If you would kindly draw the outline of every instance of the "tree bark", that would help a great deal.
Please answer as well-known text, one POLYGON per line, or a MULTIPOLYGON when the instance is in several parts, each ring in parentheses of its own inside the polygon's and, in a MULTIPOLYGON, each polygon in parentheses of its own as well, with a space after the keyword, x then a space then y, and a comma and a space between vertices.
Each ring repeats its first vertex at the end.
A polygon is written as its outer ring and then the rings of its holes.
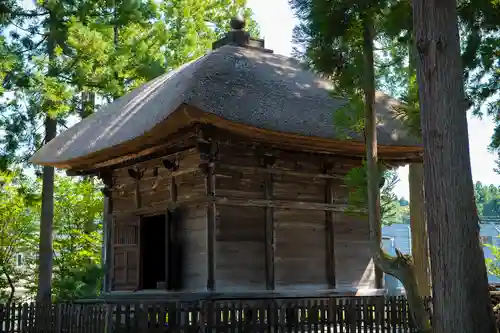
MULTIPOLYGON (((37 295, 37 302, 46 303, 51 303, 52 263, 53 246, 52 245, 52 237, 54 210, 54 175, 55 171, 53 167, 44 166, 42 178, 42 199, 41 208, 40 229, 39 252, 38 288, 37 295)), ((57 122, 55 118, 51 118, 47 113, 45 123, 45 142, 52 140, 56 135, 57 122)))
MULTIPOLYGON (((53 264, 52 262, 53 256, 53 244, 52 240, 54 209, 54 184, 55 168, 48 166, 44 166, 42 177, 42 196, 40 225, 38 285, 37 296, 37 302, 46 303, 51 303, 51 288, 53 264)), ((58 20, 54 13, 51 13, 49 17, 49 28, 47 40, 47 54, 50 62, 49 64, 48 75, 53 76, 57 75, 53 62, 55 55, 56 37, 58 20)), ((41 106, 41 110, 44 114, 45 118, 45 134, 44 143, 47 143, 55 137, 57 133, 57 119, 49 114, 51 107, 51 102, 44 100, 41 106)))
POLYGON ((364 77, 365 113, 365 136, 367 167, 368 207, 368 212, 370 235, 370 242, 372 249, 372 254, 374 262, 380 270, 395 277, 402 282, 405 288, 409 305, 415 324, 420 332, 430 332, 431 328, 428 314, 425 310, 422 300, 418 293, 418 286, 411 257, 402 255, 397 249, 397 257, 391 257, 382 250, 381 243, 380 187, 379 189, 380 177, 380 172, 378 163, 377 140, 377 128, 375 108, 375 89, 373 52, 373 43, 374 35, 372 18, 368 12, 363 19, 363 31, 364 77))
POLYGON ((423 176, 424 173, 423 164, 413 163, 409 165, 409 177, 410 199, 409 201, 410 209, 411 243, 413 261, 415 266, 415 270, 418 287, 418 292, 421 297, 431 296, 429 260, 427 228, 427 223, 425 218, 423 176))
POLYGON ((413 20, 416 46, 418 54, 417 61, 417 78, 419 86, 419 95, 424 153, 425 174, 424 178, 426 213, 428 225, 433 293, 433 324, 434 332, 445 333, 493 333, 497 331, 489 298, 486 269, 482 248, 479 241, 479 220, 476 212, 471 172, 465 99, 456 8, 457 4, 455 0, 413 0, 413 20))

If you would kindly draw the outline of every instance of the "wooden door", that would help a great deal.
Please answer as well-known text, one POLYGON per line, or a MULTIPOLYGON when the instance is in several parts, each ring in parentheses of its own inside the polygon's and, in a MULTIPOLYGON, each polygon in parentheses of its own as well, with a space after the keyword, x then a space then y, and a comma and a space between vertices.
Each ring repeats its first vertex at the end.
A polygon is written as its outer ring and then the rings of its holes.
POLYGON ((138 290, 140 281, 139 277, 140 269, 140 217, 135 217, 127 220, 113 220, 113 233, 112 237, 113 253, 113 290, 138 290))

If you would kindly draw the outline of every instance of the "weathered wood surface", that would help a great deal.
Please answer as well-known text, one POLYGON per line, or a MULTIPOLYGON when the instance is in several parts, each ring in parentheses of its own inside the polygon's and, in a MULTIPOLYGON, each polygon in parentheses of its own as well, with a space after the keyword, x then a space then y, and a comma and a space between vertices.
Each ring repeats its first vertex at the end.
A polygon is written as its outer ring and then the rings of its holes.
POLYGON ((200 160, 196 149, 190 150, 144 162, 132 167, 144 172, 141 179, 137 181, 129 175, 129 167, 113 170, 114 185, 112 189, 113 211, 114 215, 132 215, 136 214, 147 215, 154 215, 165 209, 171 201, 170 185, 172 181, 172 177, 175 177, 177 186, 177 196, 176 201, 179 205, 184 202, 194 202, 205 197, 203 175, 198 167, 200 160), (178 169, 172 172, 163 166, 162 161, 164 160, 175 161, 178 165, 178 169), (135 196, 136 182, 140 195, 141 207, 136 207, 135 196))
POLYGON ((320 289, 328 289, 325 266, 326 258, 324 211, 275 210, 276 257, 275 271, 276 277, 276 289, 285 288, 292 289, 297 288, 320 289))
MULTIPOLYGON (((182 211, 183 269, 185 290, 198 291, 213 289, 217 291, 252 290, 286 290, 342 288, 372 288, 373 267, 370 263, 368 224, 365 219, 345 215, 347 192, 342 180, 349 169, 360 164, 359 160, 315 154, 288 152, 262 147, 220 143, 207 161, 206 153, 193 149, 148 161, 113 171, 113 186, 111 194, 116 233, 121 227, 144 216, 164 214, 167 208, 178 208, 182 211), (129 168, 142 173, 139 179, 131 178, 129 168), (140 196, 140 206, 137 207, 136 187, 140 196)), ((120 281, 113 290, 132 290, 140 286, 129 278, 136 268, 121 268, 114 268, 115 280, 120 281), (121 271, 130 270, 128 276, 121 271)), ((121 256, 114 259, 128 267, 121 256)), ((139 244, 134 244, 136 251, 140 248, 139 244)))
MULTIPOLYGON (((265 278, 260 280, 254 276, 263 274, 260 269, 266 263, 266 228, 266 220, 272 219, 274 268, 273 281, 267 281, 268 285, 272 283, 277 290, 313 288, 320 289, 334 288, 338 282, 342 286, 370 288, 373 268, 369 263, 368 223, 363 219, 354 219, 345 215, 347 191, 342 181, 349 168, 359 165, 360 161, 350 159, 333 161, 329 157, 322 159, 321 155, 311 155, 278 151, 271 165, 262 166, 262 152, 229 145, 220 145, 217 163, 216 202, 221 227, 230 228, 233 239, 240 238, 240 242, 232 242, 230 250, 218 254, 218 262, 236 263, 230 275, 228 266, 219 263, 216 270, 223 269, 225 273, 217 272, 218 285, 242 286, 254 289, 265 288, 265 278), (257 247, 246 238, 257 234, 257 230, 263 234, 262 244, 257 247), (252 273, 247 273, 241 258, 252 267, 252 273), (350 240, 357 242, 355 246, 350 246, 350 240), (272 186, 267 183, 271 174, 272 186), (260 282, 250 283, 246 278, 260 282), (339 236, 337 244, 337 224, 339 236)), ((228 240, 223 240, 224 230, 219 230, 218 244, 228 240)))
POLYGON ((374 265, 371 259, 371 253, 369 245, 369 230, 367 220, 358 217, 354 217, 341 213, 334 213, 335 242, 336 268, 336 287, 341 288, 347 287, 366 288, 375 288, 375 276, 374 265))
POLYGON ((112 281, 111 286, 113 290, 134 290, 139 287, 140 277, 140 242, 140 221, 138 217, 133 217, 126 219, 114 219, 113 222, 112 250, 113 258, 112 281))
POLYGON ((6 333, 28 332, 51 333, 61 332, 80 333, 120 332, 127 333, 166 332, 166 330, 174 332, 315 332, 414 333, 415 329, 409 314, 406 298, 398 297, 383 298, 377 297, 369 298, 360 297, 352 298, 294 299, 261 299, 250 302, 238 300, 233 301, 219 300, 185 303, 170 301, 147 303, 83 304, 54 304, 48 307, 36 304, 16 304, 0 305, 0 328, 6 333))
MULTIPOLYGON (((187 287, 194 290, 204 290, 207 275, 197 270, 202 267, 206 267, 206 251, 204 247, 206 243, 206 227, 203 223, 206 215, 204 206, 199 207, 197 202, 202 202, 205 197, 204 186, 204 177, 198 166, 200 161, 199 154, 195 149, 186 151, 144 162, 130 167, 119 169, 113 171, 113 185, 111 192, 113 223, 113 236, 111 245, 113 249, 113 277, 112 290, 135 290, 141 287, 139 278, 131 278, 140 274, 140 238, 139 233, 141 216, 149 216, 166 214, 167 209, 181 208, 181 226, 183 234, 184 250, 184 282, 187 287), (165 167, 165 159, 176 165, 175 170, 170 170, 165 167), (141 173, 141 177, 131 177, 129 168, 141 173)), ((167 249, 157 249, 161 251, 167 249)))
POLYGON ((217 212, 218 216, 216 245, 217 249, 216 278, 218 291, 240 289, 252 289, 261 290, 265 289, 265 231, 264 227, 265 219, 265 210, 262 208, 254 208, 248 207, 236 210, 230 207, 218 207, 217 212))
POLYGON ((197 291, 205 290, 207 278, 207 247, 206 224, 206 210, 204 205, 191 205, 183 208, 183 218, 181 226, 184 237, 184 287, 186 290, 197 291))

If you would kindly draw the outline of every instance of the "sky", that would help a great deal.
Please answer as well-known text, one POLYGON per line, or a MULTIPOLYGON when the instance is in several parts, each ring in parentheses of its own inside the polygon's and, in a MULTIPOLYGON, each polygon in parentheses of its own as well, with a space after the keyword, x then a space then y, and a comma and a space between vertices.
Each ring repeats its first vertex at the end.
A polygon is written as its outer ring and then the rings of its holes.
MULTIPOLYGON (((258 22, 261 32, 261 37, 265 39, 265 44, 266 48, 274 50, 275 53, 288 56, 291 54, 293 45, 291 43, 293 27, 299 22, 294 17, 287 0, 247 0, 247 4, 254 11, 254 19, 258 22)), ((488 145, 494 129, 494 125, 492 120, 488 118, 481 120, 475 117, 468 116, 472 176, 474 182, 479 181, 483 183, 490 184, 500 185, 500 176, 494 172, 495 162, 495 156, 488 151, 488 145)), ((403 167, 398 170, 400 180, 395 189, 395 192, 398 197, 403 197, 408 198, 408 167, 403 167)))

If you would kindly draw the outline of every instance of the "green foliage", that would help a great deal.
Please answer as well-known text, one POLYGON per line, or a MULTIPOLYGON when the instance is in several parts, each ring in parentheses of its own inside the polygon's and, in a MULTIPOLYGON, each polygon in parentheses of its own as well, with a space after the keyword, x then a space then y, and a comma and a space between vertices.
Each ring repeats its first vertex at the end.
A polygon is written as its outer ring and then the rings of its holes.
MULTIPOLYGON (((116 99, 137 86, 204 54, 210 49, 213 42, 229 29, 230 18, 239 13, 247 19, 247 29, 256 37, 259 31, 245 0, 123 0, 35 1, 32 5, 25 1, 7 0, 0 5, 0 125, 2 132, 0 139, 0 171, 14 165, 32 166, 26 163, 29 156, 55 134, 47 119, 55 119, 59 131, 79 117, 85 117, 96 111, 100 104, 116 99)), ((51 255, 53 260, 53 299, 62 300, 96 296, 100 288, 102 272, 100 258, 102 197, 92 182, 55 177, 55 202, 53 224, 53 254, 47 251, 36 256, 39 234, 30 242, 23 238, 23 242, 29 243, 26 285, 35 291, 38 277, 36 269, 38 263, 47 263, 51 255)), ((19 178, 19 195, 11 200, 22 200, 25 208, 4 213, 16 214, 10 218, 23 220, 22 211, 33 221, 39 221, 40 208, 37 199, 41 191, 40 181, 27 187, 28 180, 19 178)), ((49 222, 53 219, 46 214, 35 226, 49 222)), ((12 274, 16 270, 5 263, 2 267, 12 274)), ((36 175, 40 176, 40 169, 35 169, 36 175)))
POLYGON ((479 216, 496 217, 500 217, 500 187, 490 184, 491 185, 484 185, 480 182, 476 182, 474 190, 478 214, 479 216))
POLYGON ((333 124, 335 124, 336 131, 341 139, 351 139, 353 134, 363 133, 365 124, 364 111, 364 101, 363 97, 359 93, 351 95, 348 103, 334 112, 333 115, 333 124))
MULTIPOLYGON (((91 180, 83 180, 60 176, 55 178, 55 196, 53 238, 53 280, 52 284, 53 300, 58 301, 65 301, 93 297, 99 295, 103 271, 101 265, 102 235, 102 224, 101 217, 103 209, 103 201, 102 194, 91 180)), ((34 294, 37 287, 36 275, 37 259, 35 255, 37 247, 38 238, 35 238, 35 244, 30 249, 31 257, 27 264, 31 273, 25 284, 34 294)), ((30 212, 31 218, 36 219, 39 213, 39 209, 30 212)), ((42 183, 38 182, 36 190, 40 191, 42 183)))
MULTIPOLYGON (((403 223, 406 221, 403 212, 400 208, 399 201, 393 191, 399 180, 396 171, 387 169, 382 165, 380 165, 380 178, 383 183, 380 194, 380 205, 382 224, 387 225, 395 223, 403 223)), ((361 167, 353 168, 345 175, 344 182, 348 190, 347 207, 346 214, 353 216, 360 216, 367 217, 365 212, 367 205, 367 192, 366 163, 361 167)))
POLYGON ((33 184, 30 183, 20 174, 20 172, 0 172, 0 182, 1 186, 0 191, 0 302, 5 302, 9 300, 15 300, 16 282, 25 280, 30 276, 29 272, 20 267, 16 263, 16 256, 20 253, 30 253, 36 245, 38 224, 35 212, 38 212, 39 201, 37 196, 32 193, 33 188, 33 184))
POLYGON ((66 177, 57 177, 56 182, 54 228, 55 233, 54 240, 54 266, 53 293, 56 300, 65 300, 96 296, 100 290, 102 272, 101 265, 102 227, 101 217, 103 210, 103 198, 101 192, 97 190, 93 183, 89 180, 76 181, 66 177))
POLYGON ((493 258, 486 258, 486 263, 487 269, 489 274, 499 277, 500 277, 500 247, 494 246, 490 244, 485 244, 490 250, 493 258))
POLYGON ((7 40, 0 24, 0 55, 4 61, 0 65, 0 78, 5 82, 3 86, 6 93, 15 94, 15 98, 0 101, 0 126, 5 129, 5 135, 0 138, 2 153, 7 162, 23 162, 43 144, 44 135, 41 130, 46 115, 57 119, 61 129, 75 116, 88 115, 98 108, 98 104, 83 112, 82 92, 90 92, 97 96, 98 103, 105 103, 119 97, 137 86, 204 54, 210 49, 213 42, 229 29, 230 18, 240 12, 247 20, 247 29, 257 37, 259 32, 251 10, 246 7, 246 0, 229 1, 225 0, 159 0, 82 1, 48 1, 36 2, 33 9, 25 8, 26 4, 20 1, 10 4, 7 25, 14 22, 18 28, 7 40))
MULTIPOLYGON (((102 225, 100 219, 102 211, 102 195, 91 181, 84 181, 63 177, 57 177, 55 185, 54 256, 53 292, 55 300, 71 300, 79 298, 96 296, 99 292, 102 274, 101 263, 102 225)), ((11 289, 28 288, 28 293, 36 291, 36 253, 39 240, 38 236, 40 204, 40 182, 35 182, 17 172, 4 172, 0 174, 0 302, 5 302, 11 298, 11 289), (19 267, 16 262, 16 254, 23 254, 24 264, 19 267)), ((14 300, 22 296, 16 293, 14 300)))

